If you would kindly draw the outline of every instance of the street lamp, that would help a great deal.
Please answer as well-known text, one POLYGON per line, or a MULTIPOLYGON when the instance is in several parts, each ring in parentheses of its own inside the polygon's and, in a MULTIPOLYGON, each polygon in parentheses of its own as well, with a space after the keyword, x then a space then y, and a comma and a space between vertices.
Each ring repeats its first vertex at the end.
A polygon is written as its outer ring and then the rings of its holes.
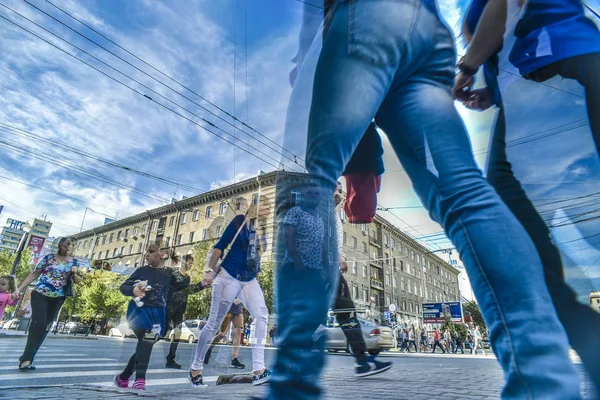
POLYGON ((17 268, 21 260, 23 251, 31 230, 31 226, 29 223, 25 223, 22 228, 24 232, 22 236, 17 249, 16 254, 11 271, 11 275, 14 276, 17 268))

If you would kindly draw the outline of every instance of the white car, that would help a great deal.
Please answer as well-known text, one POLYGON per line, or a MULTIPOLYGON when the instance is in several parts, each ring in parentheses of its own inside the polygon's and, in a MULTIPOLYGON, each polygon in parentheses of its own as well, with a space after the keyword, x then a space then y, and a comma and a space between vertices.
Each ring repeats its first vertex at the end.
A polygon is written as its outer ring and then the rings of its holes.
POLYGON ((135 335, 133 331, 126 322, 120 324, 116 327, 111 328, 109 332, 109 337, 131 337, 135 338, 135 335))
POLYGON ((187 320, 179 325, 174 329, 168 332, 166 336, 172 342, 176 340, 181 341, 186 341, 189 343, 193 343, 198 341, 197 332, 199 327, 203 327, 206 322, 202 320, 196 319, 194 320, 187 320))

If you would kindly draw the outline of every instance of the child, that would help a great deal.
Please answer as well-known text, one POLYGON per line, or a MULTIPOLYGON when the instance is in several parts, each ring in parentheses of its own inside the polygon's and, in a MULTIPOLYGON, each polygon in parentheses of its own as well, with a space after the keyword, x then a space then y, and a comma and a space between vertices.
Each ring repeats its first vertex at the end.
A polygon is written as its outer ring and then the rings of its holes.
POLYGON ((185 288, 186 282, 177 281, 171 270, 164 267, 165 260, 168 256, 165 252, 161 252, 159 246, 152 243, 148 248, 146 255, 147 265, 139 268, 121 285, 120 289, 123 294, 134 298, 129 304, 127 312, 128 323, 138 340, 136 350, 122 373, 118 374, 115 378, 115 384, 121 388, 128 388, 129 380, 135 370, 136 378, 132 388, 145 391, 145 377, 153 345, 159 338, 164 336, 166 328, 166 305, 168 294, 171 289, 178 290, 185 288))
POLYGON ((2 321, 5 309, 8 305, 13 306, 17 304, 19 297, 15 292, 16 288, 15 278, 9 275, 5 275, 0 277, 0 321, 2 321))

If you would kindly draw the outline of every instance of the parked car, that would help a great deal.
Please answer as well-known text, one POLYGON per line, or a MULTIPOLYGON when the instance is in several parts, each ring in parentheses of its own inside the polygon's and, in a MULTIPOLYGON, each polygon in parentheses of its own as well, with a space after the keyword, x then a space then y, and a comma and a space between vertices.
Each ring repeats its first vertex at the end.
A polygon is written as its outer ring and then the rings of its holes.
POLYGON ((198 341, 197 332, 199 327, 204 327, 205 321, 197 319, 193 320, 187 320, 182 323, 172 330, 166 333, 166 337, 172 342, 176 340, 181 341, 186 341, 189 343, 193 343, 198 341))
POLYGON ((65 334, 74 334, 72 335, 81 334, 88 334, 89 328, 87 325, 79 322, 74 322, 72 321, 67 323, 60 329, 60 333, 65 334))
POLYGON ((124 322, 115 327, 111 328, 108 335, 110 337, 120 337, 127 338, 131 337, 135 338, 135 335, 133 331, 129 326, 128 323, 124 322))
MULTIPOLYGON (((390 327, 379 325, 367 320, 361 318, 357 318, 359 322, 367 348, 368 353, 372 355, 378 355, 381 351, 393 348, 393 333, 390 327)), ((315 333, 314 339, 316 343, 323 335, 327 335, 326 344, 325 348, 329 351, 335 352, 342 351, 352 352, 351 346, 349 345, 341 328, 333 316, 329 316, 325 325, 321 325, 315 333)))
POLYGON ((11 319, 7 321, 2 325, 2 329, 9 330, 15 330, 18 328, 19 324, 19 319, 11 319))

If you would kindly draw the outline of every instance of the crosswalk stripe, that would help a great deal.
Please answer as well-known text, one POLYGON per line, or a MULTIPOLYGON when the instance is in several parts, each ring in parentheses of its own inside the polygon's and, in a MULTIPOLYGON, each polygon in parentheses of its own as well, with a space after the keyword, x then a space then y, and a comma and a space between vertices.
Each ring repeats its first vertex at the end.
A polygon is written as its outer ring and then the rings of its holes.
MULTIPOLYGON (((77 364, 66 363, 62 364, 43 364, 36 366, 36 371, 40 371, 52 369, 77 368, 97 368, 110 367, 125 366, 127 363, 112 363, 92 364, 88 363, 82 364, 77 364)), ((12 370, 17 368, 14 362, 9 366, 0 366, 0 371, 5 370, 12 370)))
MULTIPOLYGON (((98 358, 91 356, 83 358, 78 358, 58 359, 54 356, 47 356, 41 355, 43 356, 36 356, 34 362, 39 361, 43 361, 48 360, 54 362, 74 362, 97 361, 118 361, 113 358, 98 358)), ((4 358, 0 363, 1 364, 7 364, 14 363, 14 360, 5 361, 4 358)))
MULTIPOLYGON (((54 387, 58 386, 62 387, 67 386, 104 387, 114 387, 112 380, 108 381, 104 380, 99 382, 86 382, 83 384, 78 383, 76 384, 55 384, 33 385, 28 385, 27 388, 44 387, 54 387)), ((151 378, 146 381, 146 385, 151 387, 156 386, 190 384, 188 378, 171 378, 155 379, 151 378)), ((212 383, 217 381, 218 376, 206 376, 202 378, 204 383, 212 383)), ((0 390, 18 387, 22 386, 14 385, 10 386, 0 386, 0 390)))
MULTIPOLYGON (((15 380, 27 380, 33 378, 36 380, 41 379, 64 378, 75 377, 96 376, 115 375, 116 371, 81 371, 65 372, 61 371, 53 372, 44 372, 38 373, 37 371, 28 377, 24 376, 23 372, 18 372, 0 376, 0 381, 15 380)), ((155 370, 148 370, 147 374, 150 375, 154 374, 177 373, 187 372, 186 371, 170 369, 157 369, 155 370)))

